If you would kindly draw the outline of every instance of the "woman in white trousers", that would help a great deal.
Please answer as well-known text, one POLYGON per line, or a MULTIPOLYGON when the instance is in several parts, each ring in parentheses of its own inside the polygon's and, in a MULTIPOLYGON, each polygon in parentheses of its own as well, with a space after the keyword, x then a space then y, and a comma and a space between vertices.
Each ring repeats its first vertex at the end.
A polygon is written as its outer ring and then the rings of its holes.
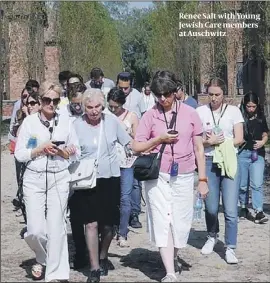
POLYGON ((60 100, 61 88, 52 83, 45 82, 41 85, 40 92, 40 99, 41 109, 39 112, 29 116, 23 121, 18 138, 15 150, 15 157, 21 162, 25 163, 26 169, 23 178, 23 192, 26 209, 27 221, 27 233, 25 236, 25 240, 31 249, 35 252, 36 258, 36 264, 33 265, 32 272, 33 279, 40 280, 45 277, 46 282, 69 279, 69 269, 67 236, 66 223, 66 211, 69 192, 69 187, 70 175, 68 169, 71 160, 80 155, 80 151, 76 134, 71 121, 62 118, 65 118, 55 112, 60 100))

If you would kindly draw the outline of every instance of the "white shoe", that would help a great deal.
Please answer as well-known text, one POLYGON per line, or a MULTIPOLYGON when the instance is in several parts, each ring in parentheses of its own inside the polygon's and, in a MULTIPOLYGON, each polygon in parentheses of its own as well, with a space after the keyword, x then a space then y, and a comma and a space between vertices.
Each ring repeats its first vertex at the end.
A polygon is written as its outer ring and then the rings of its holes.
POLYGON ((238 259, 236 258, 234 250, 230 248, 227 248, 225 254, 225 259, 228 264, 236 264, 238 263, 238 259))
POLYGON ((161 279, 161 282, 177 282, 177 278, 175 274, 171 273, 167 273, 165 277, 161 279))
POLYGON ((216 245, 217 241, 217 238, 208 236, 208 239, 204 245, 201 250, 201 254, 206 255, 208 255, 212 253, 215 245, 216 245))
POLYGON ((118 243, 117 244, 121 247, 129 247, 129 245, 127 241, 124 237, 120 236, 118 240, 118 243))

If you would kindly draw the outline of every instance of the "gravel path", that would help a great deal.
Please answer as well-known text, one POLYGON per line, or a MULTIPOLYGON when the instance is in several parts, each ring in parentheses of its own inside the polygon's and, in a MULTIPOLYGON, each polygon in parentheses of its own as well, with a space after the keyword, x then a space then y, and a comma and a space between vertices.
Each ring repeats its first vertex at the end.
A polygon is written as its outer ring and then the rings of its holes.
MULTIPOLYGON (((180 252, 180 256, 186 269, 182 273, 179 277, 179 282, 220 281, 233 282, 237 281, 246 282, 270 282, 269 262, 270 264, 269 249, 269 223, 262 225, 256 225, 250 221, 244 220, 239 223, 239 232, 237 254, 239 261, 239 265, 231 266, 226 264, 223 257, 224 221, 222 212, 219 214, 221 234, 220 235, 220 240, 215 249, 214 253, 208 256, 201 256, 200 251, 206 237, 204 221, 194 223, 192 229, 187 247, 180 252)), ((14 161, 12 156, 4 149, 1 158, 1 222, 2 226, 1 233, 1 270, 1 282, 21 282, 32 281, 28 274, 30 267, 33 262, 33 254, 24 241, 20 239, 19 232, 25 226, 20 222, 23 220, 21 216, 17 217, 13 209, 11 202, 16 193, 16 187, 14 161)), ((129 234, 130 248, 119 248, 113 241, 110 251, 110 258, 116 268, 115 270, 110 272, 108 276, 102 278, 101 282, 142 282, 159 281, 164 275, 164 270, 157 250, 153 245, 149 243, 146 228, 146 215, 142 212, 141 219, 143 225, 143 229, 131 230, 129 234)), ((75 282, 85 282, 87 269, 83 272, 76 272, 72 270, 70 276, 70 281, 75 282)), ((270 209, 270 179, 268 179, 266 188, 265 211, 269 217, 270 209)), ((70 249, 72 255, 72 238, 69 234, 70 249)))

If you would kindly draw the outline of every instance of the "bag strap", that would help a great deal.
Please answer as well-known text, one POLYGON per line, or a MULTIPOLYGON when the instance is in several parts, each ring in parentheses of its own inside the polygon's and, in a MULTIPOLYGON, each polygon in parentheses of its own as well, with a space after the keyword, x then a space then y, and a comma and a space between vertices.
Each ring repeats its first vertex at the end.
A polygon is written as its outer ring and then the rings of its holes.
MULTIPOLYGON (((173 114, 172 118, 170 122, 169 128, 172 129, 174 125, 174 124, 176 121, 177 113, 175 112, 173 112, 173 114)), ((161 156, 162 155, 164 151, 167 144, 165 143, 163 143, 161 147, 159 153, 160 151, 161 156)))
POLYGON ((101 145, 103 132, 104 122, 104 118, 102 114, 100 125, 99 139, 98 142, 97 157, 97 161, 99 158, 101 145))

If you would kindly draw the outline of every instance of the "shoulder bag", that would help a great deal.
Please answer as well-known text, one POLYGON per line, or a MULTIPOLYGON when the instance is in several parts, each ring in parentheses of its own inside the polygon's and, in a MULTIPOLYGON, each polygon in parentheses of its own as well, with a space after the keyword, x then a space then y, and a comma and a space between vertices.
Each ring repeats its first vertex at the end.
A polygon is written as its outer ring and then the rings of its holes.
POLYGON ((82 159, 79 161, 72 163, 69 167, 69 171, 71 175, 70 188, 70 189, 74 190, 78 190, 91 189, 95 187, 96 187, 96 182, 98 165, 98 161, 100 153, 100 148, 102 140, 103 128, 103 122, 104 124, 103 117, 101 120, 99 137, 98 144, 97 157, 96 159, 92 158, 88 158, 86 157, 82 159))
MULTIPOLYGON (((134 163, 132 167, 134 168, 134 177, 138 180, 140 181, 153 180, 157 179, 159 175, 161 162, 162 155, 167 144, 162 144, 162 145, 159 152, 157 153, 151 153, 146 155, 142 155, 137 158, 134 163)), ((173 126, 176 120, 176 114, 177 113, 173 112, 173 116, 171 120, 169 128, 173 128, 173 126)))

